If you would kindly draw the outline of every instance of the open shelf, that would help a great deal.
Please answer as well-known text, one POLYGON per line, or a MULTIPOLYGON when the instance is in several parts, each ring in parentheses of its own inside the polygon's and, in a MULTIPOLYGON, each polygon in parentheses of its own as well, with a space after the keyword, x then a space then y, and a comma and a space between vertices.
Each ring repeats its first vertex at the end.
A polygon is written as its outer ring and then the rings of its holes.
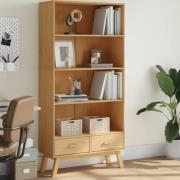
POLYGON ((108 135, 115 134, 124 133, 124 131, 109 131, 111 132, 102 133, 92 134, 84 133, 80 135, 72 136, 57 136, 56 134, 55 139, 56 140, 64 138, 72 138, 85 137, 90 136, 88 137, 93 136, 97 136, 95 135, 102 136, 100 135, 104 136, 102 135, 108 135))
POLYGON ((98 1, 98 2, 95 0, 87 0, 89 1, 80 0, 76 1, 78 0, 55 0, 55 3, 58 4, 65 4, 69 5, 67 4, 74 5, 95 5, 93 6, 98 5, 102 5, 100 6, 105 5, 115 5, 115 6, 123 5, 126 3, 122 3, 115 1, 117 0, 110 0, 112 1, 108 0, 98 1))
POLYGON ((87 34, 56 34, 55 36, 56 38, 63 37, 75 37, 84 38, 82 37, 86 38, 90 37, 88 38, 94 38, 92 37, 97 38, 95 37, 104 38, 123 38, 126 36, 122 35, 101 35, 87 34))
POLYGON ((55 106, 64 105, 68 105, 75 104, 73 105, 78 104, 86 104, 101 103, 110 103, 117 102, 121 102, 124 100, 122 99, 108 100, 93 100, 91 99, 87 101, 77 102, 55 102, 55 106))
POLYGON ((114 67, 100 68, 95 68, 81 67, 77 67, 75 68, 55 68, 55 71, 89 71, 104 70, 120 70, 118 71, 123 70, 125 69, 122 67, 114 67))

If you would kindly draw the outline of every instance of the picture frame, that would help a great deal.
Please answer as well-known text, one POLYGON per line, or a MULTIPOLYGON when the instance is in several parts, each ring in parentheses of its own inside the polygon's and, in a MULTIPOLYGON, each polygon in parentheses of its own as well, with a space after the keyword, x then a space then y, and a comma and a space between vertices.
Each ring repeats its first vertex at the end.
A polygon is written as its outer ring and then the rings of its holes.
POLYGON ((74 41, 72 40, 60 40, 55 42, 55 62, 56 68, 72 68, 76 66, 75 59, 75 58, 74 41))
POLYGON ((0 17, 0 72, 18 71, 19 59, 19 19, 16 17, 0 17))

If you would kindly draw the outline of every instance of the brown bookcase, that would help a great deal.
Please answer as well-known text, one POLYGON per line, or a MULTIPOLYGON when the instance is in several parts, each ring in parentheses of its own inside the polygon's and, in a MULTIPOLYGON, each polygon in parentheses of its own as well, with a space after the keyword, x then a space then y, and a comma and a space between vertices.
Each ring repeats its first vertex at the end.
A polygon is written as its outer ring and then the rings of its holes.
POLYGON ((43 154, 43 158, 41 166, 41 172, 45 171, 48 158, 53 159, 54 161, 52 176, 56 176, 59 163, 61 159, 71 159, 89 156, 104 156, 107 164, 110 164, 110 154, 116 154, 117 160, 119 167, 123 167, 123 163, 120 152, 124 147, 124 70, 124 43, 125 39, 124 28, 124 12, 125 4, 119 2, 115 0, 104 0, 100 1, 94 0, 56 0, 52 1, 39 2, 39 16, 40 54, 39 67, 40 71, 39 78, 39 87, 40 105, 42 109, 40 113, 39 128, 39 151, 43 154), (69 75, 74 79, 81 79, 82 83, 82 88, 85 93, 89 94, 94 70, 113 70, 123 72, 123 98, 115 100, 97 100, 91 99, 84 102, 55 102, 55 93, 67 93, 70 88, 70 84, 68 80, 69 75), (88 134, 83 134, 80 136, 62 137, 55 134, 55 122, 56 118, 64 118, 68 117, 79 118, 91 115, 95 115, 110 116, 110 125, 111 131, 108 133, 96 135, 88 134), (118 35, 95 35, 91 34, 95 9, 102 6, 110 6, 121 8, 122 12, 121 19, 122 34, 118 35), (61 69, 55 67, 54 46, 54 42, 57 40, 74 40, 74 45, 76 58, 76 68, 65 68, 61 69), (104 59, 107 59, 107 63, 113 63, 113 68, 88 68, 84 65, 90 60, 91 54, 91 49, 98 48, 103 50, 104 59), (75 23, 73 26, 69 27, 64 23, 69 11, 75 8, 80 9, 83 13, 83 20, 79 23, 75 23), (71 31, 83 33, 70 35, 64 34, 64 32, 69 32, 71 31))

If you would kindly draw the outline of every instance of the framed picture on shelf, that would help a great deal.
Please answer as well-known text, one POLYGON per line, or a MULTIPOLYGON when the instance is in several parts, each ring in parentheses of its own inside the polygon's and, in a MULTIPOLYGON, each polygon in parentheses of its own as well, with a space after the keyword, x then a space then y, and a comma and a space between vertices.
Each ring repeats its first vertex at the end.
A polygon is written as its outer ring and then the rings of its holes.
POLYGON ((63 40, 64 41, 59 40, 61 41, 56 41, 55 44, 55 60, 56 68, 71 68, 75 67, 76 63, 75 62, 75 54, 74 45, 74 41, 70 40, 65 41, 63 40))

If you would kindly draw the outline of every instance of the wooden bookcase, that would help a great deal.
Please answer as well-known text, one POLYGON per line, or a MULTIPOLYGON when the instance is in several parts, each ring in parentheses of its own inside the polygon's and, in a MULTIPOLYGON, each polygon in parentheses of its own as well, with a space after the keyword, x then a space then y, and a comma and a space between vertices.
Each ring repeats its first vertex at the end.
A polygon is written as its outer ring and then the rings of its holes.
MULTIPOLYGON (((86 102, 55 102, 55 93, 67 93, 70 88, 70 84, 68 81, 68 77, 70 76, 75 79, 79 78, 82 82, 82 89, 87 95, 89 93, 94 70, 113 70, 123 72, 123 82, 124 80, 124 43, 125 39, 124 30, 124 12, 125 4, 120 3, 116 0, 61 0, 40 2, 39 7, 39 11, 40 59, 39 66, 40 70, 39 79, 39 87, 40 105, 43 109, 40 111, 39 130, 39 151, 43 154, 43 158, 41 166, 41 172, 45 171, 48 158, 53 159, 54 161, 52 176, 56 176, 59 163, 61 159, 71 159, 89 156, 104 156, 107 164, 110 164, 110 154, 116 154, 119 167, 123 167, 123 162, 121 156, 120 150, 124 148, 124 98, 115 100, 90 100, 86 102), (110 117, 111 132, 109 133, 97 135, 85 134, 78 136, 66 137, 56 136, 55 131, 55 119, 69 117, 79 118, 90 115, 101 115, 110 117), (95 8, 103 6, 109 6, 120 7, 122 10, 121 20, 122 34, 118 35, 92 35, 91 33, 95 8), (76 68, 55 69, 54 47, 54 42, 57 40, 74 40, 76 60, 76 68), (114 64, 114 68, 87 68, 84 66, 90 59, 92 48, 99 48, 103 50, 105 59, 114 64), (67 14, 74 8, 80 9, 83 13, 83 19, 80 23, 76 23, 71 27, 66 26, 65 21, 67 14), (81 32, 81 35, 64 35, 68 31, 81 32)), ((123 98, 124 96, 124 86, 123 88, 123 98)))

